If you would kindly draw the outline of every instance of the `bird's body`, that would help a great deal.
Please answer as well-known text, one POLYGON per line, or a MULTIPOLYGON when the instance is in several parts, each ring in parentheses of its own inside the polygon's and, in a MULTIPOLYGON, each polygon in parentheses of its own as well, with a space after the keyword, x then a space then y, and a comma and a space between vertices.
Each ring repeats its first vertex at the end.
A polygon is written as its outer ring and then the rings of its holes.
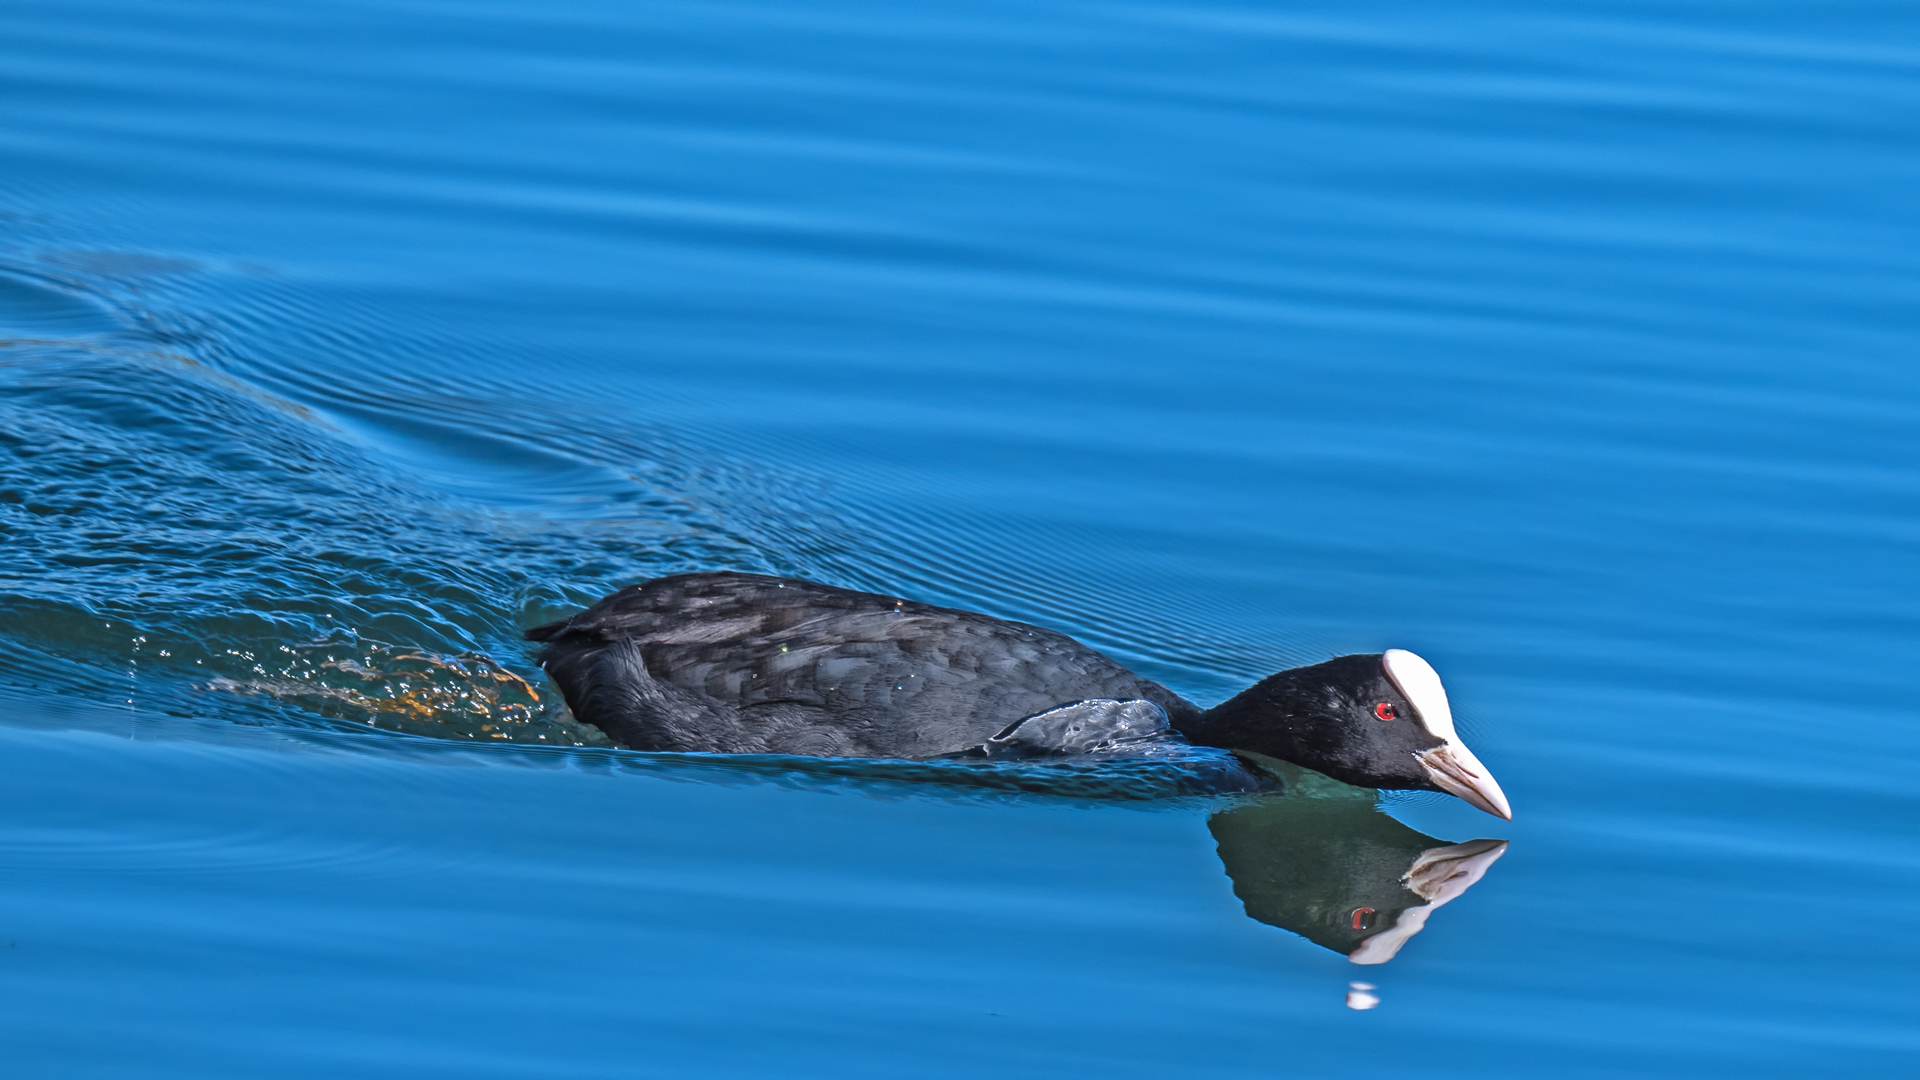
POLYGON ((738 573, 703 573, 663 578, 621 590, 573 618, 529 632, 548 646, 541 661, 564 689, 575 713, 629 747, 660 750, 928 759, 976 748, 1025 718, 1091 699, 1147 700, 1162 708, 1176 727, 1202 711, 1169 690, 1063 634, 980 614, 795 580, 738 573))
POLYGON ((1509 816, 1504 796, 1454 734, 1444 689, 1426 661, 1403 651, 1344 657, 1279 673, 1208 711, 1062 633, 981 614, 786 578, 712 571, 659 578, 620 590, 572 617, 527 631, 546 647, 539 657, 575 715, 625 746, 639 750, 923 759, 952 756, 1065 754, 1172 739, 1281 758, 1361 786, 1448 790, 1499 816, 1509 816))

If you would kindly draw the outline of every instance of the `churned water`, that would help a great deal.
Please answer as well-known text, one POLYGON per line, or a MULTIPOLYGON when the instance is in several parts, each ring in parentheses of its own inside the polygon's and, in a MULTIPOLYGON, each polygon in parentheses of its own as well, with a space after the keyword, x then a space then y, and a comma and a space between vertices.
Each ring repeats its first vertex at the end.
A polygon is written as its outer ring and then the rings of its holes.
POLYGON ((764 3, 12 0, 0 20, 0 1045, 17 1076, 1700 1076, 1912 1076, 1920 1046, 1920 716, 1911 690, 1920 635, 1920 17, 1908 4, 1824 3, 764 3), (1467 735, 1515 803, 1511 826, 1440 796, 1379 796, 1301 774, 1260 798, 1185 795, 1150 776, 632 754, 569 719, 518 632, 644 576, 699 567, 779 572, 989 612, 1065 630, 1209 705, 1274 669, 1349 651, 1414 648, 1445 674, 1467 735))

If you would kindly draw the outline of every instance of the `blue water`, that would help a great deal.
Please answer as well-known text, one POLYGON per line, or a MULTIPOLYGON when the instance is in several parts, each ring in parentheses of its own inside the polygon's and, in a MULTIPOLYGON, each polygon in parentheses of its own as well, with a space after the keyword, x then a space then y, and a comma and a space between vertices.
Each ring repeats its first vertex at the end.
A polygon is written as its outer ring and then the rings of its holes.
POLYGON ((1920 713, 1910 689, 1920 629, 1920 138, 1920 16, 1907 4, 1723 3, 708 3, 11 0, 0 21, 0 1046, 16 1076, 1652 1076, 1911 1076, 1920 1046, 1920 713), (1449 799, 1313 787, 1246 802, 776 760, 730 763, 623 752, 564 715, 518 632, 644 576, 702 567, 790 573, 1049 625, 1208 705, 1275 669, 1346 652, 1414 648, 1445 675, 1465 734, 1514 801, 1511 826, 1449 799), (1351 863, 1312 845, 1370 830, 1413 844, 1506 838, 1506 853, 1384 965, 1360 967, 1275 914, 1272 887, 1332 890, 1351 863), (1374 984, 1377 1009, 1346 1008, 1349 982, 1374 984))

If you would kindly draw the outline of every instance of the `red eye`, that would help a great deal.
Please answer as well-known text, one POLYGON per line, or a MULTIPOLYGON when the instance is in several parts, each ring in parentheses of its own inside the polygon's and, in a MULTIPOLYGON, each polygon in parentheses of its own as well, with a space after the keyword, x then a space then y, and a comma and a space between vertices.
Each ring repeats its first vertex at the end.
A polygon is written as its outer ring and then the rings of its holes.
POLYGON ((1391 702, 1381 702, 1376 704, 1373 711, 1376 718, 1382 721, 1391 721, 1397 718, 1397 709, 1391 702))

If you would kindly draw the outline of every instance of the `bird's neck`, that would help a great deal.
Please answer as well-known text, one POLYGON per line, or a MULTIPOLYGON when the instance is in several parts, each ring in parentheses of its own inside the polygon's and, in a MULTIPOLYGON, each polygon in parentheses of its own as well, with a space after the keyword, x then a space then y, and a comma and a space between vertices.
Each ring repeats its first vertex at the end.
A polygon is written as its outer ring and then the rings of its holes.
POLYGON ((1283 671, 1265 679, 1225 702, 1203 712, 1181 725, 1180 731, 1192 744, 1219 748, 1251 750, 1287 758, 1294 726, 1288 722, 1292 710, 1289 704, 1298 697, 1290 673, 1283 671))

